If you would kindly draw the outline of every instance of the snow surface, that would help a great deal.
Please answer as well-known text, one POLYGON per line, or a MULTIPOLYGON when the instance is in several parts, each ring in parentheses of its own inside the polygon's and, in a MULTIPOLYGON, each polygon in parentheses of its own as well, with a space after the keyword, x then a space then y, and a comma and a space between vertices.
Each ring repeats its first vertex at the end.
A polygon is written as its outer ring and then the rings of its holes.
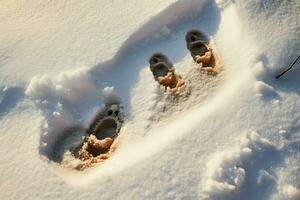
POLYGON ((39 2, 33 1, 1 1, 0 23, 3 32, 0 37, 0 118, 2 149, 0 153, 0 199, 249 199, 300 200, 300 113, 299 64, 279 81, 272 78, 300 53, 300 1, 260 0, 251 1, 241 0, 201 1, 197 0, 107 1, 47 1, 39 2), (52 156, 53 152, 60 151, 76 131, 65 131, 71 128, 81 130, 87 127, 94 114, 107 101, 122 101, 126 111, 127 120, 121 131, 119 148, 112 158, 100 165, 83 172, 77 172, 61 166, 52 156), (192 92, 191 98, 175 103, 169 95, 164 95, 154 81, 147 62, 153 52, 164 52, 171 58, 177 70, 187 81, 192 92), (186 32, 192 28, 202 29, 208 35, 224 64, 224 69, 216 78, 198 72, 186 48, 184 37, 186 32))

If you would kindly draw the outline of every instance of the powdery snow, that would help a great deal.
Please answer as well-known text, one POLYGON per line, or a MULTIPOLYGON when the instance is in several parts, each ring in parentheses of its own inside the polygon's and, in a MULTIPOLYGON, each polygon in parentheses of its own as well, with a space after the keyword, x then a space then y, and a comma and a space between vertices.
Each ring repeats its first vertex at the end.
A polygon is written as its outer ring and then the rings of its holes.
POLYGON ((259 0, 255 1, 237 0, 200 1, 194 0, 175 1, 171 0, 157 1, 96 1, 90 0, 85 2, 73 1, 42 2, 30 1, 9 1, 0 3, 0 23, 5 31, 0 37, 0 119, 2 147, 0 154, 0 199, 200 199, 285 199, 300 200, 299 153, 300 130, 299 97, 299 62, 291 72, 278 81, 273 78, 277 73, 295 58, 299 51, 300 4, 296 1, 285 1, 259 0), (126 114, 126 121, 120 132, 120 146, 112 157, 102 164, 82 172, 74 171, 62 166, 53 156, 56 152, 65 153, 73 143, 78 143, 94 114, 107 102, 123 102, 126 114), (190 98, 183 97, 177 102, 163 93, 151 75, 147 61, 153 52, 162 52, 171 58, 178 73, 182 74, 192 91, 190 98), (184 37, 186 32, 193 27, 202 30, 208 35, 224 64, 223 72, 214 78, 198 72, 186 48, 184 37))
POLYGON ((208 162, 206 169, 207 177, 202 186, 208 199, 249 199, 266 198, 272 190, 271 190, 276 183, 276 179, 274 176, 274 172, 272 169, 280 158, 279 151, 274 144, 263 138, 260 138, 259 134, 252 132, 240 141, 239 147, 213 155, 211 159, 208 162), (268 160, 268 163, 263 161, 268 160))
POLYGON ((96 87, 92 84, 90 75, 87 72, 89 68, 77 68, 79 69, 67 72, 62 72, 55 76, 54 80, 49 77, 50 76, 44 75, 40 77, 38 76, 33 77, 25 92, 25 94, 39 100, 45 100, 51 98, 59 99, 59 101, 70 104, 80 105, 89 97, 97 95, 96 87))

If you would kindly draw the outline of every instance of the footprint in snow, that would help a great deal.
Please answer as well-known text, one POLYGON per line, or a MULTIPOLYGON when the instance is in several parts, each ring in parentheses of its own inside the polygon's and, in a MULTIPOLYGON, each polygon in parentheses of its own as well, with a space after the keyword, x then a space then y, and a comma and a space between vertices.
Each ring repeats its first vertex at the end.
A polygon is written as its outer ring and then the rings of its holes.
MULTIPOLYGON (((182 16, 172 22, 163 25, 173 33, 168 36, 160 38, 152 37, 158 33, 151 32, 144 36, 144 26, 135 33, 128 40, 112 60, 106 62, 90 68, 81 68, 68 72, 59 73, 56 77, 43 76, 33 78, 25 93, 32 98, 41 109, 44 119, 41 129, 40 148, 40 154, 48 160, 73 169, 84 169, 110 158, 120 142, 124 120, 127 125, 126 132, 122 138, 129 138, 136 135, 143 136, 155 123, 158 127, 161 122, 172 119, 202 103, 215 92, 217 87, 222 79, 222 70, 216 76, 208 75, 206 70, 200 70, 200 64, 195 63, 193 58, 188 53, 185 46, 191 40, 184 41, 186 31, 194 27, 198 27, 206 31, 207 35, 213 36, 219 22, 219 10, 213 2, 207 3, 192 2, 189 10, 195 14, 186 16, 186 10, 182 11, 182 16), (150 54, 157 51, 174 53, 176 71, 184 81, 184 90, 176 95, 164 92, 153 80, 149 68, 145 67, 150 54), (114 86, 114 90, 122 97, 122 102, 110 97, 106 99, 104 94, 98 91, 112 90, 106 86, 114 86), (151 45, 144 45, 146 41, 151 41, 151 45), (201 8, 205 5, 207 9, 194 9, 201 8), (133 39, 140 34, 139 39, 133 39), (174 49, 174 44, 179 47, 174 49)), ((206 40, 205 45, 214 50, 218 49, 213 45, 213 39, 206 40)), ((175 3, 173 7, 164 12, 171 12, 175 6, 180 7, 180 3, 175 3)), ((160 16, 156 16, 152 21, 160 21, 160 16)), ((162 66, 158 74, 166 72, 162 66)), ((191 50, 192 53, 200 50, 196 48, 191 50)))

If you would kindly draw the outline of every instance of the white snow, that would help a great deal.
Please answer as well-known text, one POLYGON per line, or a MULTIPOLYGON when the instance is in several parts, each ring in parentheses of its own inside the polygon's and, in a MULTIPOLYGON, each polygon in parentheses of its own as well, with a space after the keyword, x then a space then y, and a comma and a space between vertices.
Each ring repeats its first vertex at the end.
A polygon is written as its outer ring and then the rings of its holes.
POLYGON ((0 123, 1 130, 0 175, 0 199, 215 199, 300 200, 300 181, 299 168, 300 114, 299 63, 285 76, 278 80, 273 77, 299 54, 300 40, 300 5, 298 1, 248 0, 227 0, 205 1, 191 0, 103 1, 29 1, 0 1, 0 25, 3 32, 0 36, 0 123), (57 152, 66 152, 71 144, 77 143, 96 112, 107 102, 122 102, 126 112, 126 121, 121 130, 119 147, 113 156, 103 164, 82 172, 63 168, 53 156, 57 152), (162 90, 154 81, 148 66, 148 60, 153 52, 161 52, 170 57, 178 73, 185 78, 191 91, 190 99, 183 96, 175 103, 169 95, 162 95, 162 90), (186 48, 185 33, 192 28, 203 30, 210 38, 214 48, 220 56, 224 65, 222 72, 216 77, 199 73, 186 48))
POLYGON ((51 98, 55 98, 62 102, 69 104, 79 105, 92 96, 96 96, 98 94, 96 89, 91 80, 91 76, 87 73, 89 69, 84 67, 71 71, 58 73, 54 80, 46 75, 33 77, 25 92, 25 94, 35 99, 43 100, 51 98))
POLYGON ((256 95, 260 97, 272 96, 276 96, 277 94, 272 86, 269 85, 262 81, 258 81, 255 83, 255 87, 256 95))
POLYGON ((209 199, 251 199, 264 198, 266 194, 263 193, 267 191, 260 188, 271 188, 276 183, 276 179, 273 174, 272 167, 275 160, 279 159, 279 153, 276 147, 266 139, 262 138, 256 133, 252 132, 244 138, 236 149, 230 149, 227 151, 223 151, 212 156, 206 167, 206 171, 207 176, 202 186, 209 199), (246 193, 248 197, 243 197, 246 193), (268 159, 268 162, 263 162, 268 159))
POLYGON ((122 102, 121 97, 120 98, 116 92, 115 93, 114 87, 105 87, 102 92, 103 98, 103 103, 106 104, 112 103, 119 104, 122 102))
POLYGON ((291 185, 287 185, 282 188, 282 193, 285 194, 288 199, 295 200, 300 199, 300 191, 298 189, 291 185))

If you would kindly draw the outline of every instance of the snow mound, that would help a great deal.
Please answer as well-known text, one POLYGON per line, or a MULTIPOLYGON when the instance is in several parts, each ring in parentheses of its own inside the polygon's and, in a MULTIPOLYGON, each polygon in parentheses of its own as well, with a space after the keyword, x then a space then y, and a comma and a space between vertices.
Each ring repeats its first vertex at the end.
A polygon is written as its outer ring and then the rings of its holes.
POLYGON ((274 98, 279 96, 273 87, 262 81, 257 81, 255 84, 255 88, 256 94, 258 97, 265 98, 274 98))
POLYGON ((120 96, 117 93, 114 88, 114 87, 110 86, 112 87, 106 87, 102 90, 103 98, 103 103, 107 105, 112 104, 121 104, 122 101, 120 96))
POLYGON ((75 70, 63 72, 59 73, 55 78, 50 77, 46 75, 38 76, 33 77, 27 88, 25 92, 30 97, 41 100, 45 100, 50 98, 54 98, 60 101, 65 104, 66 103, 78 105, 84 101, 97 93, 96 89, 93 84, 90 76, 88 72, 89 68, 83 67, 75 70))
POLYGON ((276 146, 264 138, 261 138, 259 134, 255 132, 252 132, 239 142, 241 143, 237 148, 214 155, 208 163, 206 168, 207 176, 201 187, 204 194, 208 199, 231 199, 229 200, 238 199, 265 199, 276 186, 276 179, 274 173, 273 168, 280 159, 279 151, 276 146), (245 198, 243 194, 249 194, 245 198), (268 160, 268 162, 264 161, 268 160))

